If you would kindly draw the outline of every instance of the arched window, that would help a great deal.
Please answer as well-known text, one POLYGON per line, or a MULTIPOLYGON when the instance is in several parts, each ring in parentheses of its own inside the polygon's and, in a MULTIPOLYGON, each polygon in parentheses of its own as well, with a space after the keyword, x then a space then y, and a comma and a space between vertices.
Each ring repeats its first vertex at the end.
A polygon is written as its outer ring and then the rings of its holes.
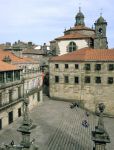
POLYGON ((77 49, 76 43, 74 42, 70 42, 68 46, 68 52, 76 51, 77 49))

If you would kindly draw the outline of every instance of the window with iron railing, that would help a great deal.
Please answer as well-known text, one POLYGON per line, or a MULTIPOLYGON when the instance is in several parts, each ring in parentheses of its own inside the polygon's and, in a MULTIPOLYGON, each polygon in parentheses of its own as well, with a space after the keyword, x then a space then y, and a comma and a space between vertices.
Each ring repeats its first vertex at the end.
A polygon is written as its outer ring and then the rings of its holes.
POLYGON ((107 80, 108 84, 113 84, 113 77, 108 77, 108 82, 107 80))
POLYGON ((95 70, 98 71, 102 70, 101 69, 101 64, 96 64, 95 66, 95 70))
POLYGON ((90 69, 91 71, 91 67, 90 64, 85 64, 85 70, 89 71, 90 69))
POLYGON ((108 69, 109 71, 113 71, 114 69, 114 64, 108 64, 108 69))
POLYGON ((96 77, 95 79, 95 83, 100 84, 101 82, 101 77, 96 77))
POLYGON ((90 76, 85 76, 85 83, 90 83, 91 81, 91 80, 90 76))

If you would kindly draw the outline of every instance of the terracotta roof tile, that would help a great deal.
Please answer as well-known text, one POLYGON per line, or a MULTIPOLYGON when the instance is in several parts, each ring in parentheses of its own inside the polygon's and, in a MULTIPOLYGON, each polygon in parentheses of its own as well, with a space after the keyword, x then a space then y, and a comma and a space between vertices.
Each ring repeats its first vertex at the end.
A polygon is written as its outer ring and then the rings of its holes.
POLYGON ((83 34, 78 33, 75 33, 71 34, 67 34, 63 36, 57 38, 54 40, 58 40, 71 39, 83 39, 88 38, 86 39, 90 38, 94 38, 94 36, 83 35, 83 34))
POLYGON ((70 53, 59 56, 54 57, 49 60, 51 61, 71 61, 69 62, 74 61, 114 61, 114 49, 96 49, 88 48, 85 48, 78 50, 70 53))
POLYGON ((6 63, 2 61, 0 61, 0 71, 6 71, 17 70, 21 70, 18 68, 14 65, 6 63))
POLYGON ((31 63, 29 62, 34 63, 36 62, 32 59, 21 57, 23 58, 18 57, 10 51, 5 50, 1 49, 0 50, 0 61, 2 61, 3 60, 5 56, 9 56, 12 61, 12 62, 21 63, 31 63))

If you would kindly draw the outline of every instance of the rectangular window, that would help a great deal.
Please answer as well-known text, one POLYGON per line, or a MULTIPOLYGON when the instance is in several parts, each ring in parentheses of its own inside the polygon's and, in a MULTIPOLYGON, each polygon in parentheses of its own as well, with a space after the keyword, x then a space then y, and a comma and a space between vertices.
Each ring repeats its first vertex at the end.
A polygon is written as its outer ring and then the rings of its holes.
POLYGON ((39 103, 40 101, 40 92, 37 93, 37 99, 39 103))
POLYGON ((98 71, 102 70, 101 69, 101 64, 96 64, 95 66, 95 70, 98 71))
POLYGON ((7 72, 6 73, 6 81, 8 82, 13 81, 13 72, 11 71, 7 72))
POLYGON ((113 77, 108 77, 108 84, 113 84, 113 77))
POLYGON ((59 68, 59 64, 55 64, 55 67, 56 69, 59 68))
POLYGON ((79 83, 79 77, 75 77, 74 79, 74 83, 77 84, 79 83))
POLYGON ((100 82, 101 84, 101 77, 96 77, 95 79, 95 83, 99 84, 100 82))
POLYGON ((20 71, 14 71, 14 80, 20 80, 20 71))
POLYGON ((2 128, 2 119, 0 119, 0 131, 2 128))
POLYGON ((65 76, 64 79, 64 83, 69 83, 69 79, 68 76, 65 76))
POLYGON ((2 72, 0 72, 0 83, 4 83, 4 73, 2 72))
POLYGON ((85 83, 90 83, 91 81, 91 80, 90 76, 86 76, 85 79, 85 83))
POLYGON ((75 69, 79 69, 79 65, 77 64, 75 64, 75 69))
POLYGON ((114 64, 109 64, 108 66, 108 70, 111 71, 113 71, 114 69, 114 64))
POLYGON ((68 69, 69 65, 68 67, 68 64, 65 64, 65 69, 68 69))
POLYGON ((85 64, 85 70, 91 70, 90 64, 85 64))
POLYGON ((8 121, 10 125, 13 121, 13 111, 12 111, 8 113, 8 121))
POLYGON ((18 108, 18 117, 22 116, 21 115, 21 108, 18 108))
POLYGON ((59 76, 55 76, 55 83, 59 83, 59 76))

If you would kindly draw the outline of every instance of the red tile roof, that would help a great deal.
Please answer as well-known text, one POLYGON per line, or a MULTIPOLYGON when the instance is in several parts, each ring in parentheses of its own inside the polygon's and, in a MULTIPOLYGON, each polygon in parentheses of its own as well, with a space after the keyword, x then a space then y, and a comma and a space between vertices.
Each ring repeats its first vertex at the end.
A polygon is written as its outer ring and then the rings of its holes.
POLYGON ((25 57, 22 58, 18 57, 10 51, 5 50, 1 49, 0 50, 0 61, 2 61, 3 60, 5 56, 9 56, 12 61, 12 62, 21 63, 35 63, 35 61, 33 59, 29 58, 23 58, 25 57))
POLYGON ((88 48, 85 48, 69 53, 59 56, 54 57, 50 59, 50 62, 55 61, 61 61, 66 62, 66 61, 70 62, 75 61, 114 61, 114 49, 96 49, 88 48))
POLYGON ((17 70, 21 70, 18 68, 14 65, 9 64, 2 61, 0 61, 0 71, 8 71, 17 70))
POLYGON ((94 38, 94 34, 93 36, 85 35, 78 33, 74 33, 72 34, 67 34, 63 36, 57 38, 54 40, 59 40, 72 39, 85 39, 94 38))

